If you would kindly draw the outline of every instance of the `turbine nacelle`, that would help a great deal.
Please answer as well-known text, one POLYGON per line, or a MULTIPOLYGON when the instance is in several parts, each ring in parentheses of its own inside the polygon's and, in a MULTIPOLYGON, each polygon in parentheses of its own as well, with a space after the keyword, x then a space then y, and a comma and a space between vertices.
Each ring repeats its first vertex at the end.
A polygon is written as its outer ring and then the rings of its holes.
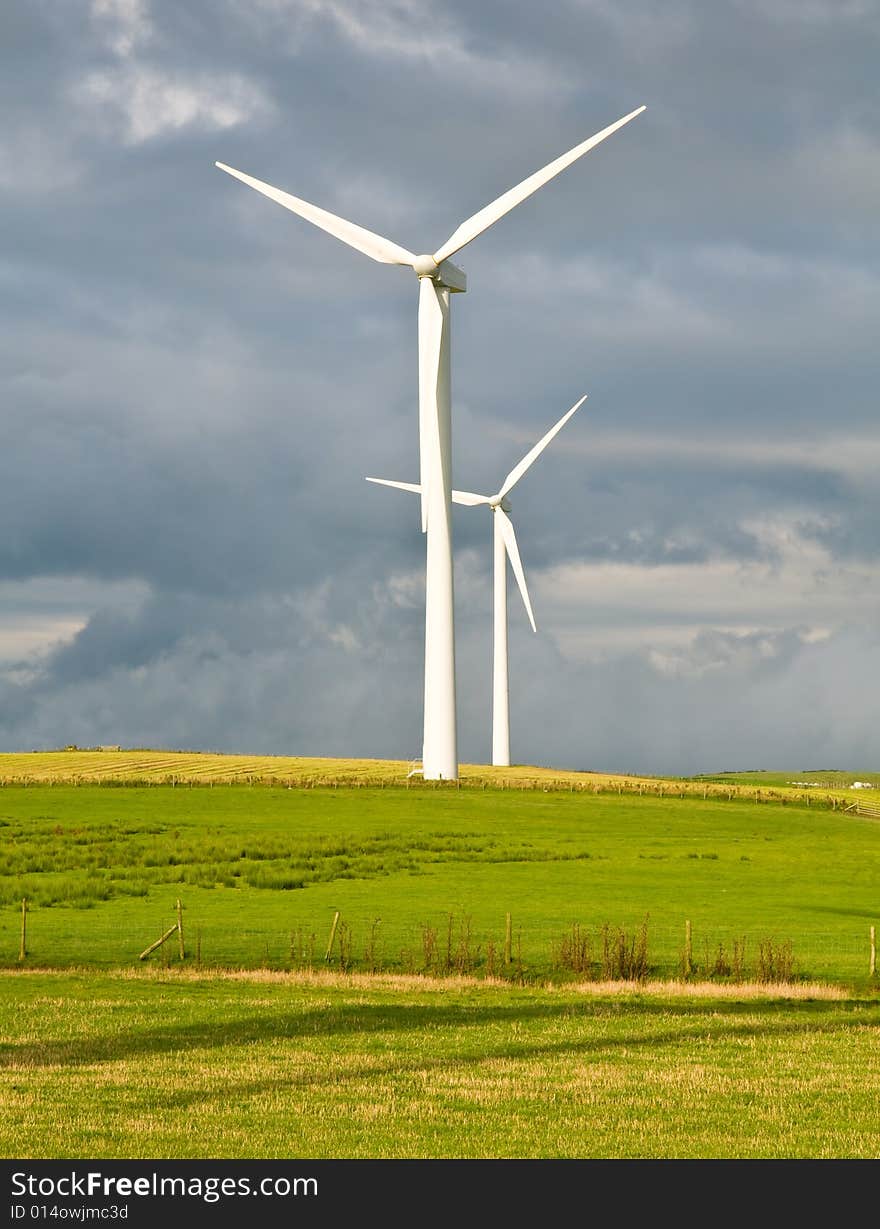
POLYGON ((443 260, 438 265, 433 256, 425 255, 416 258, 412 265, 419 278, 428 276, 438 285, 446 288, 454 293, 462 293, 466 291, 467 285, 467 280, 465 272, 449 260, 443 260))

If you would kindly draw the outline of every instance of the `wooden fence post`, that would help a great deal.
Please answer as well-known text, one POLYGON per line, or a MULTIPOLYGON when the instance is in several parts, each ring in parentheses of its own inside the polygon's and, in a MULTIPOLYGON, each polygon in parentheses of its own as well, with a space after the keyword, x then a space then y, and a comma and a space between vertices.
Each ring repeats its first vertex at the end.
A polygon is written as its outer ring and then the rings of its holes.
POLYGON ((27 899, 22 897, 21 908, 21 927, 20 946, 19 961, 24 961, 27 954, 26 940, 27 920, 27 899))
POLYGON ((163 935, 140 954, 139 959, 143 960, 155 950, 162 946, 166 941, 177 929, 176 921, 163 935))
POLYGON ((870 950, 869 973, 872 978, 876 973, 876 942, 875 925, 870 926, 870 950))
POLYGON ((510 966, 511 962, 511 953, 512 931, 511 913, 507 911, 506 916, 505 936, 504 955, 504 962, 505 966, 510 966))
POLYGON ((179 898, 176 903, 178 936, 179 940, 179 955, 182 962, 185 958, 185 953, 184 936, 182 920, 182 906, 179 898))
POLYGON ((337 910, 332 923, 327 947, 325 955, 325 962, 330 962, 332 950, 341 911, 337 910))

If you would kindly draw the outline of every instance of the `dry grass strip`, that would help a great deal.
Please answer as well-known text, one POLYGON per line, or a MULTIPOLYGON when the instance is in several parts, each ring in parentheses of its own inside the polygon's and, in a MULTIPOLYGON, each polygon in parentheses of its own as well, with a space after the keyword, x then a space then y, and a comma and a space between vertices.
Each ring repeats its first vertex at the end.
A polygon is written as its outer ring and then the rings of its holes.
MULTIPOLYGON (((463 975, 433 976, 410 974, 339 972, 328 970, 297 971, 221 969, 203 970, 149 967, 93 970, 86 967, 76 968, 0 969, 0 978, 11 979, 35 976, 92 977, 96 976, 128 981, 180 984, 190 982, 241 982, 251 984, 280 984, 309 987, 325 987, 436 993, 467 988, 523 989, 506 979, 463 975)), ((527 989, 550 993, 580 994, 593 997, 662 998, 691 998, 733 1000, 813 1000, 844 1001, 853 996, 845 987, 817 982, 728 983, 669 980, 626 981, 609 980, 556 983, 550 981, 531 986, 527 989)))

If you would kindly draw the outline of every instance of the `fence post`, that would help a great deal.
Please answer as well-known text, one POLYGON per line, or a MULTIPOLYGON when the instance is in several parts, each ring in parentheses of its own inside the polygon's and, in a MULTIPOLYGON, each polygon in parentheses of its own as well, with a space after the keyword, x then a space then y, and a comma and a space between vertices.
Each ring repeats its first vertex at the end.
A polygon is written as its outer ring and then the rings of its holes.
POLYGON ((140 954, 139 959, 143 960, 155 950, 162 946, 167 940, 177 929, 177 923, 176 923, 163 933, 163 935, 140 954))
POLYGON ((185 958, 185 954, 184 937, 182 919, 182 909, 181 900, 177 899, 176 903, 178 935, 179 941, 179 955, 182 962, 185 958))
POLYGON ((872 978, 876 973, 876 944, 875 925, 870 926, 870 952, 869 973, 872 978))
POLYGON ((24 961, 27 954, 26 942, 27 916, 27 899, 22 897, 21 908, 21 927, 20 946, 19 961, 24 961))
POLYGON ((340 913, 337 909, 331 926, 329 938, 325 956, 325 962, 329 962, 331 958, 331 954, 334 941, 339 920, 340 913))
POLYGON ((505 966, 510 966, 511 962, 511 953, 512 931, 511 913, 507 911, 506 916, 505 934, 504 957, 504 962, 505 966))

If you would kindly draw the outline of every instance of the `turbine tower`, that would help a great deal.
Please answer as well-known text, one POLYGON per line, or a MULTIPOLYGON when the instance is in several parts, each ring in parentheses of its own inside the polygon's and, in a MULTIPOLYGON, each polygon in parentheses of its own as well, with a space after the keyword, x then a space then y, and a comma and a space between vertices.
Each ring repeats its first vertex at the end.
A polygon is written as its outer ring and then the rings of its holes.
POLYGON ((412 268, 419 280, 418 338, 419 348, 419 440, 422 529, 427 535, 426 579, 423 774, 425 779, 456 779, 458 775, 455 682, 454 611, 451 506, 450 294, 466 291, 466 276, 449 259, 513 208, 640 113, 643 105, 549 163, 463 222, 435 253, 416 255, 385 238, 222 163, 214 164, 234 177, 376 261, 412 268))
MULTIPOLYGON (((494 592, 493 683, 493 717, 492 762, 495 766, 510 766, 507 584, 507 561, 509 557, 532 629, 537 631, 513 525, 509 515, 511 509, 507 496, 545 448, 586 400, 586 394, 557 422, 508 474, 498 492, 491 496, 453 490, 450 495, 453 503, 471 506, 488 505, 493 515, 494 592)), ((420 485, 368 477, 367 481, 415 493, 422 493, 420 485)))

